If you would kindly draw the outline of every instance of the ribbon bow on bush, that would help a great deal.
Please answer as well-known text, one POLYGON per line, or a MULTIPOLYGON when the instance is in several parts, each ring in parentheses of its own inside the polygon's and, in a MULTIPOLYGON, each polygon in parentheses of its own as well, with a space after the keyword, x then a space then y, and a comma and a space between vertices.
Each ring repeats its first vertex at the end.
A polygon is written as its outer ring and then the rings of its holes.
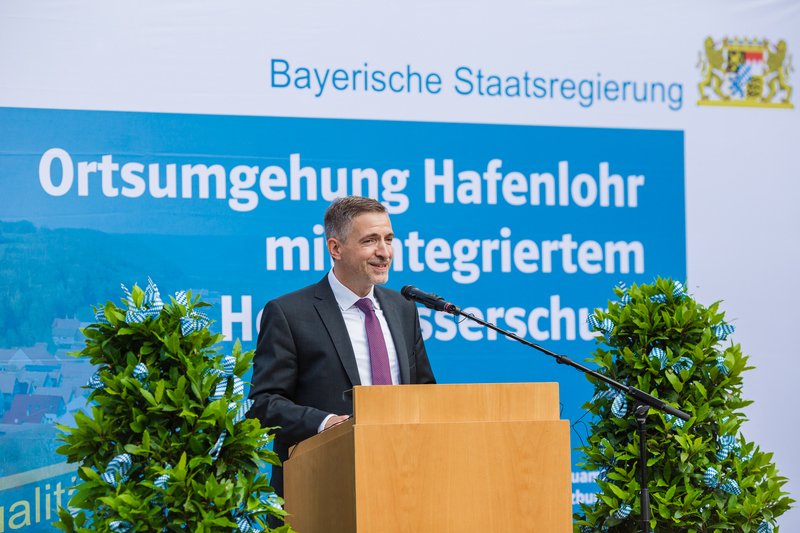
POLYGON ((210 369, 206 373, 219 377, 227 378, 217 383, 214 394, 211 396, 211 400, 215 401, 224 397, 230 379, 233 379, 233 396, 243 395, 244 389, 244 383, 239 377, 234 374, 234 370, 236 365, 236 359, 229 355, 222 358, 221 363, 224 370, 210 369))
MULTIPOLYGON (((181 328, 181 332, 184 337, 192 333, 202 331, 210 322, 210 320, 206 314, 199 311, 191 310, 188 315, 180 318, 181 328)), ((188 308, 188 299, 185 291, 179 291, 175 296, 176 302, 188 308)))
POLYGON ((743 457, 741 455, 741 445, 733 435, 721 435, 717 437, 717 441, 720 446, 720 448, 715 456, 718 461, 722 461, 726 459, 731 452, 733 452, 735 456, 748 462, 753 456, 753 451, 743 457))
POLYGON ((683 428, 685 424, 685 420, 672 416, 674 415, 666 414, 664 416, 667 422, 670 422, 674 420, 673 424, 672 429, 679 428, 683 428))
POLYGON ((716 337, 720 340, 725 340, 729 334, 732 334, 735 330, 734 326, 729 325, 724 323, 714 327, 713 331, 716 337))
POLYGON ((611 514, 614 518, 621 519, 625 518, 631 513, 632 507, 626 504, 623 504, 615 511, 611 514))
MULTIPOLYGON (((257 523, 253 520, 252 515, 263 512, 267 509, 259 509, 241 511, 235 520, 241 533, 249 533, 250 531, 259 532, 263 531, 257 523)), ((282 509, 281 505, 277 503, 277 494, 271 493, 267 496, 262 496, 259 500, 261 504, 280 510, 282 509)))
POLYGON ((590 315, 587 320, 588 324, 596 330, 601 331, 608 341, 613 332, 615 325, 610 319, 606 318, 602 322, 594 315, 590 315))
MULTIPOLYGON (((228 409, 228 414, 239 406, 239 408, 232 422, 234 426, 238 423, 245 419, 247 412, 253 404, 252 400, 247 399, 240 406, 235 402, 230 402, 228 409)), ((209 452, 213 460, 217 459, 222 448, 224 441, 227 436, 227 429, 223 429, 217 440, 209 452)))
POLYGON ((737 496, 741 494, 741 491, 736 481, 732 479, 729 480, 724 483, 720 484, 720 473, 713 467, 709 467, 704 474, 704 483, 708 486, 714 488, 718 488, 723 491, 737 496))
POLYGON ((681 357, 677 362, 673 364, 671 368, 676 374, 680 374, 682 370, 689 370, 693 367, 693 363, 691 359, 687 357, 681 357))
POLYGON ((130 522, 117 520, 109 523, 109 529, 114 533, 125 533, 133 528, 133 524, 130 523, 130 522))
POLYGON ((657 358, 660 363, 660 371, 667 367, 668 363, 668 357, 665 351, 657 347, 651 349, 650 355, 650 359, 657 358))
MULTIPOLYGON (((97 389, 97 388, 101 389, 106 386, 102 379, 102 373, 103 369, 99 369, 91 376, 87 384, 88 387, 97 389)), ((147 367, 144 363, 138 363, 134 368, 133 373, 133 377, 144 384, 144 380, 149 376, 149 371, 147 367)))
POLYGON ((616 418, 621 418, 626 414, 627 410, 628 401, 623 392, 615 389, 610 389, 599 392, 592 397, 592 403, 599 399, 606 398, 612 399, 612 413, 616 418))
POLYGON ((148 277, 148 285, 145 291, 141 306, 136 305, 133 297, 126 287, 122 284, 122 288, 126 296, 126 300, 128 304, 128 308, 125 319, 125 323, 141 323, 148 318, 157 318, 163 308, 163 304, 158 289, 151 279, 148 277))
POLYGON ((120 483, 124 483, 128 478, 127 474, 132 465, 132 458, 128 453, 115 456, 109 463, 105 473, 101 474, 101 479, 110 484, 116 488, 120 483), (120 480, 117 482, 116 475, 118 472, 120 475, 120 480))

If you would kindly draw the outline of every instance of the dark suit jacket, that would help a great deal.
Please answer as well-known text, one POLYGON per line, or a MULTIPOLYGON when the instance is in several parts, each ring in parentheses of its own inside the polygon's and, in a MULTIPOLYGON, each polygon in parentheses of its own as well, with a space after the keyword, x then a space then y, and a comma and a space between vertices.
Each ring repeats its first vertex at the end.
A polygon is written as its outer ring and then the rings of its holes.
MULTIPOLYGON (((274 448, 282 462, 286 460, 289 447, 316 434, 319 426, 328 414, 344 415, 352 413, 352 404, 342 398, 342 393, 360 384, 357 363, 344 320, 326 275, 319 283, 270 301, 264 308, 254 361, 254 369, 249 398, 255 402, 248 413, 248 418, 258 418, 263 427, 276 427, 274 448)), ((375 285, 375 294, 388 325, 396 348, 402 384, 435 383, 422 338, 416 306, 395 291, 375 285)), ((283 496, 283 469, 273 467, 272 487, 283 496)))

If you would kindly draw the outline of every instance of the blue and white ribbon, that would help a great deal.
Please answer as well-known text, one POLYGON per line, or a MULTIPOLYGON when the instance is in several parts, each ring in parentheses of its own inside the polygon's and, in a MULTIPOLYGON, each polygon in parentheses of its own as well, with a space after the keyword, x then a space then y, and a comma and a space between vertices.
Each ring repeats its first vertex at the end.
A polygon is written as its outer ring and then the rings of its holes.
POLYGON ((126 313, 125 322, 129 324, 134 323, 143 323, 147 316, 145 312, 145 309, 137 307, 129 290, 128 290, 123 283, 121 286, 125 294, 128 307, 128 309, 126 313))
POLYGON ((103 306, 96 311, 95 316, 95 322, 98 323, 106 325, 112 325, 110 321, 106 318, 103 306))
POLYGON ((709 467, 704 475, 704 482, 707 486, 716 487, 719 482, 719 475, 717 471, 713 467, 709 467))
MULTIPOLYGON (((241 421, 245 419, 247 413, 253 403, 250 399, 243 401, 233 419, 233 424, 234 426, 241 421)), ((222 448, 224 441, 227 436, 227 429, 224 428, 214 445, 209 451, 209 455, 211 455, 212 460, 216 460, 222 448)), ((237 402, 230 402, 228 409, 228 413, 232 412, 237 406, 237 402)))
POLYGON ((91 376, 86 386, 97 389, 103 389, 106 385, 101 378, 101 373, 103 369, 99 369, 91 376))
POLYGON ((132 465, 132 460, 130 455, 126 453, 117 456, 110 461, 106 469, 105 473, 101 474, 101 479, 106 482, 117 488, 120 483, 124 483, 128 478, 127 474, 132 465), (120 476, 120 480, 117 482, 116 475, 118 472, 120 476))
POLYGON ((717 437, 717 441, 720 446, 720 448, 715 455, 718 461, 724 461, 732 451, 736 457, 743 461, 750 461, 755 453, 751 451, 751 452, 744 456, 741 455, 741 445, 735 438, 735 436, 729 435, 722 435, 717 437))
POLYGON ((129 522, 120 520, 116 520, 109 523, 109 528, 112 532, 117 533, 125 533, 133 528, 133 524, 129 522))
POLYGON ((667 355, 665 351, 659 348, 655 347, 651 349, 649 356, 651 360, 655 357, 660 361, 660 370, 665 369, 668 365, 669 360, 667 355))
POLYGON ((276 493, 270 493, 269 496, 260 498, 261 502, 265 504, 278 510, 282 510, 282 506, 278 502, 278 497, 276 493))
POLYGON ((621 298, 619 303, 620 307, 624 307, 631 302, 631 297, 627 293, 627 285, 622 281, 620 281, 617 286, 617 288, 626 293, 621 298))
POLYGON ((598 448, 601 454, 605 455, 607 449, 611 447, 610 443, 606 438, 602 439, 598 446, 598 448))
MULTIPOLYGON (((168 488, 168 482, 171 475, 168 471, 157 478, 154 483, 155 487, 162 490, 166 492, 168 488)), ((163 500, 163 495, 160 491, 155 491, 155 495, 151 501, 153 504, 160 505, 163 500)), ((167 470, 171 470, 171 466, 167 463, 164 468, 167 470)))
MULTIPOLYGON (((105 388, 106 384, 102 381, 101 374, 104 369, 99 369, 91 376, 87 384, 88 387, 99 389, 105 388)), ((133 373, 133 377, 143 383, 145 379, 149 376, 149 371, 147 367, 144 363, 138 363, 134 368, 133 373)))
POLYGON ((611 471, 613 467, 611 466, 603 466, 599 471, 597 478, 597 480, 606 482, 610 481, 608 475, 611 471))
POLYGON ((741 490, 735 480, 729 480, 718 487, 722 490, 730 494, 737 495, 737 496, 741 494, 741 490))
POLYGON ((655 295, 650 297, 650 301, 662 304, 667 303, 667 296, 663 294, 657 294, 655 295))
POLYGON ((248 515, 243 515, 235 517, 235 521, 241 533, 248 533, 252 531, 257 533, 264 530, 248 515))
POLYGON ((630 513, 632 509, 630 505, 624 504, 611 514, 612 518, 622 519, 626 518, 630 513))
POLYGON ((716 363, 715 365, 719 372, 724 375, 728 375, 729 374, 729 370, 726 364, 725 363, 725 357, 721 355, 716 358, 716 363))
POLYGON ((587 322, 591 327, 602 332, 604 336, 608 339, 612 333, 614 329, 615 325, 610 319, 606 318, 602 322, 594 315, 588 316, 587 322))
POLYGON ((143 383, 149 375, 149 371, 147 367, 144 363, 140 362, 134 368, 133 373, 133 377, 139 381, 143 383))
MULTIPOLYGON (((673 287, 672 295, 675 300, 682 297, 684 293, 683 291, 684 289, 682 283, 678 281, 675 281, 673 287)), ((650 297, 651 301, 663 304, 668 302, 667 295, 662 293, 650 297)))
POLYGON ((716 337, 720 340, 726 340, 727 335, 731 334, 735 331, 734 327, 728 324, 723 324, 713 327, 713 331, 716 337))
MULTIPOLYGON (((202 312, 191 310, 188 315, 180 318, 182 336, 186 336, 192 333, 202 331, 210 322, 208 316, 202 312)), ((187 308, 189 304, 186 291, 180 291, 175 294, 175 302, 187 308)))
POLYGON ((211 396, 211 400, 215 401, 224 397, 230 379, 233 379, 233 396, 243 395, 244 387, 244 383, 239 377, 234 374, 234 370, 236 365, 236 360, 233 356, 227 355, 221 361, 224 370, 210 369, 206 372, 218 377, 227 378, 217 383, 214 394, 211 396))
POLYGON ((175 294, 175 298, 176 302, 184 306, 188 306, 188 304, 187 295, 185 291, 180 291, 175 294))
POLYGON ((159 291, 157 287, 153 282, 151 278, 148 277, 148 286, 145 291, 144 295, 143 304, 147 306, 146 315, 155 319, 160 313, 164 305, 161 299, 159 291))
POLYGON ((736 457, 743 461, 748 461, 752 459, 754 455, 754 452, 752 451, 746 455, 742 457, 741 454, 741 445, 737 442, 734 446, 734 453, 736 457))
MULTIPOLYGON (((254 519, 252 515, 265 511, 267 509, 255 509, 257 510, 245 511, 241 511, 239 515, 235 517, 235 521, 241 533, 258 532, 263 531, 254 519)), ((264 505, 275 509, 282 510, 281 506, 277 500, 277 494, 271 492, 267 497, 263 496, 258 499, 264 505)))
POLYGON ((606 398, 613 399, 612 404, 612 413, 616 418, 621 418, 627 413, 627 400, 624 393, 615 389, 606 389, 608 390, 601 391, 595 394, 591 401, 594 402, 599 399, 606 398))
POLYGON ((688 370, 692 369, 693 363, 691 359, 687 357, 681 357, 677 362, 673 364, 671 368, 676 374, 680 374, 682 370, 688 370))
POLYGON ((125 294, 125 298, 128 308, 136 308, 136 305, 134 300, 130 292, 123 283, 121 286, 125 294))
POLYGON ((674 415, 667 414, 665 415, 664 415, 667 422, 671 422, 674 418, 674 422, 672 428, 672 429, 681 428, 683 428, 685 424, 685 420, 672 416, 674 415))
POLYGON ((679 281, 675 281, 674 283, 673 294, 673 298, 677 299, 682 297, 684 293, 684 288, 681 282, 679 281))
MULTIPOLYGON (((222 432, 215 443, 209 451, 209 456, 211 454, 212 460, 216 460, 219 454, 225 439, 227 435, 227 428, 223 428, 222 432)), ((228 409, 228 414, 236 408, 237 404, 236 402, 230 402, 228 409)))
POLYGON ((125 320, 126 323, 141 323, 148 318, 157 318, 163 308, 163 304, 158 289, 151 279, 148 277, 148 283, 141 306, 137 307, 131 294, 123 284, 122 288, 126 296, 128 307, 125 320))
POLYGON ((180 318, 181 328, 181 332, 184 337, 192 333, 202 331, 210 322, 208 316, 202 312, 192 310, 188 316, 182 317, 180 318))
POLYGON ((737 445, 735 436, 731 435, 720 435, 716 438, 720 448, 715 455, 718 462, 726 459, 730 453, 737 445))
MULTIPOLYGON (((622 281, 616 287, 626 292, 621 298, 619 303, 620 307, 624 307, 632 301, 630 296, 627 293, 627 287, 622 281)), ((677 281, 674 283, 672 295, 674 299, 680 299, 684 294, 684 288, 681 282, 677 281)), ((661 304, 665 304, 669 301, 667 295, 660 293, 654 295, 649 298, 650 301, 661 304)))
POLYGON ((758 525, 757 532, 755 533, 772 533, 773 529, 770 523, 765 520, 758 525))
POLYGON ((264 432, 260 438, 259 436, 259 440, 262 444, 256 448, 256 451, 260 451, 268 448, 270 440, 269 434, 264 432))
POLYGON ((731 479, 720 485, 720 473, 713 467, 709 467, 704 474, 704 483, 708 486, 714 488, 718 488, 723 491, 737 496, 741 494, 741 490, 735 480, 731 479))

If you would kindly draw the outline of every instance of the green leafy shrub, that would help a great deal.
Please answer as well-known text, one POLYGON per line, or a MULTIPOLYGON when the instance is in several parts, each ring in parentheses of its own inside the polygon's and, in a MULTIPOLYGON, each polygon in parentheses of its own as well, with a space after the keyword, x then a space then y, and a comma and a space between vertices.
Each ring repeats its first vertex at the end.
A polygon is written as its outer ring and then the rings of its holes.
MULTIPOLYGON (((126 296, 127 310, 110 303, 96 311, 96 323, 84 330, 86 348, 76 356, 88 358, 100 368, 89 383, 96 388, 88 398, 94 402, 91 418, 80 412, 75 417, 76 427, 59 426, 64 444, 57 451, 80 465, 78 472, 81 481, 70 501, 70 510, 61 509, 55 527, 68 532, 111 531, 194 532, 260 531, 267 514, 283 516, 282 500, 274 494, 260 468, 264 463, 279 464, 276 454, 265 448, 270 438, 257 420, 244 419, 250 401, 243 399, 243 376, 251 366, 253 352, 242 353, 238 340, 230 357, 213 348, 222 336, 209 334, 208 319, 199 309, 209 305, 180 292, 165 306, 152 280, 145 293, 136 285, 126 296)), ((285 525, 278 531, 290 531, 285 525)))
MULTIPOLYGON (((614 289, 620 302, 609 302, 609 311, 596 310, 589 322, 603 334, 590 362, 595 363, 600 373, 659 398, 691 415, 688 423, 651 409, 647 424, 648 474, 652 530, 660 532, 769 532, 793 501, 780 489, 788 480, 778 475, 771 453, 764 453, 739 432, 745 418, 741 409, 753 402, 742 399, 742 372, 750 369, 739 345, 719 345, 734 328, 725 323, 716 303, 706 309, 685 293, 681 284, 659 278, 653 284, 614 289)), ((598 501, 592 505, 581 504, 581 512, 574 515, 575 532, 637 532, 640 514, 638 463, 639 440, 633 415, 633 401, 614 393, 607 385, 590 377, 595 386, 595 397, 583 407, 596 415, 587 445, 579 448, 584 454, 584 470, 600 470, 598 501)))

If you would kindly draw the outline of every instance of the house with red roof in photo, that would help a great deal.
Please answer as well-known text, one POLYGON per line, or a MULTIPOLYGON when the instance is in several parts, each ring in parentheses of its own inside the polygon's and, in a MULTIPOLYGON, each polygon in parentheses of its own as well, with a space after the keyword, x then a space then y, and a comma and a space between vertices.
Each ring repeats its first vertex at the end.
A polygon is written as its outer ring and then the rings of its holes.
POLYGON ((52 420, 66 413, 66 405, 62 396, 42 395, 30 395, 18 394, 13 399, 11 408, 4 413, 2 420, 2 424, 18 424, 29 423, 38 424, 52 420))

